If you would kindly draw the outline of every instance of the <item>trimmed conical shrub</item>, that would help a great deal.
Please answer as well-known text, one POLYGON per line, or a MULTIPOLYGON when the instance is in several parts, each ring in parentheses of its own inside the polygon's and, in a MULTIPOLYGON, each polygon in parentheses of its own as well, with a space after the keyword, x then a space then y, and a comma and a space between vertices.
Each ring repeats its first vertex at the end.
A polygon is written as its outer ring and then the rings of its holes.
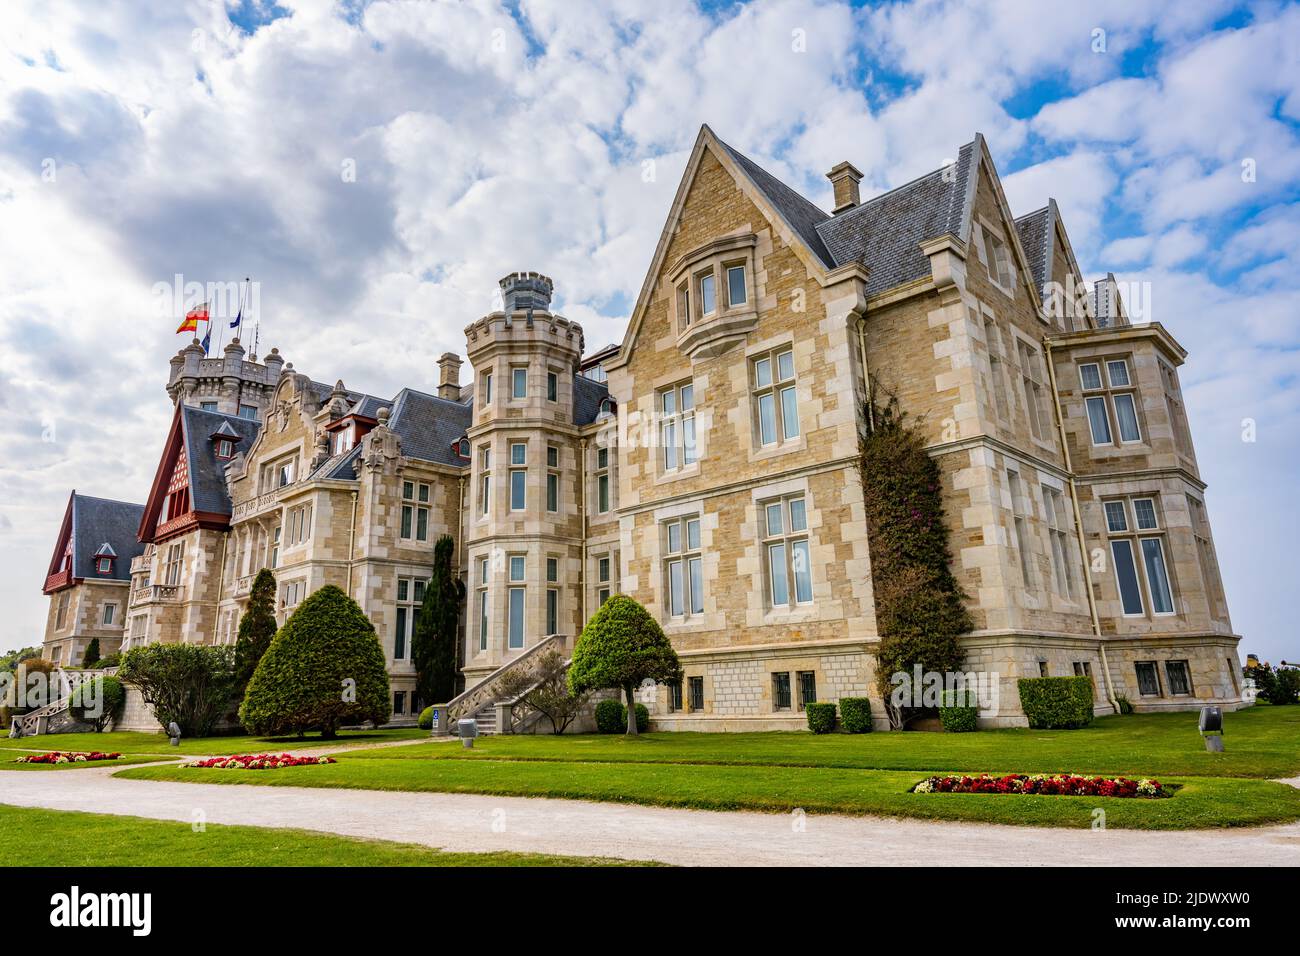
POLYGON ((318 729, 327 737, 333 737, 340 726, 370 721, 381 725, 391 717, 391 696, 384 654, 372 624, 355 602, 334 585, 326 585, 307 598, 280 629, 262 657, 250 681, 238 716, 250 733, 273 736, 302 733, 318 729))

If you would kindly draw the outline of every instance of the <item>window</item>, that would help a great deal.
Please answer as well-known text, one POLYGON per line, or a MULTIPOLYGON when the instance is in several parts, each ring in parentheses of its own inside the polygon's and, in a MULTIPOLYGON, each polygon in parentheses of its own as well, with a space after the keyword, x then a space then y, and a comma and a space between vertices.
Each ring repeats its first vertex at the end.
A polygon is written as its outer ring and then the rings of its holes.
POLYGON ((548 371, 547 376, 547 400, 555 403, 558 399, 558 376, 556 372, 552 371, 548 371))
POLYGON ((596 456, 597 512, 603 514, 610 510, 610 491, 609 452, 607 448, 601 447, 596 450, 596 456))
POLYGON ((1040 354, 1036 349, 1022 340, 1017 340, 1024 395, 1032 436, 1042 441, 1047 440, 1050 423, 1048 414, 1044 408, 1044 403, 1040 354))
POLYGON ((207 412, 217 412, 218 408, 218 403, 215 401, 201 401, 200 406, 201 410, 207 412))
POLYGON ((526 509, 526 479, 527 473, 524 467, 514 467, 526 465, 527 455, 527 446, 523 443, 511 443, 510 448, 510 461, 512 467, 510 473, 510 510, 515 511, 521 511, 526 509))
POLYGON ((664 575, 667 583, 666 610, 672 616, 683 617, 703 613, 703 580, 700 550, 700 518, 696 516, 672 519, 663 523, 664 575))
POLYGON ((1032 560, 1027 525, 1027 514, 1026 503, 1022 496, 1022 485, 1019 473, 1008 470, 1008 479, 1013 520, 1013 531, 1021 568, 1024 588, 1030 589, 1034 587, 1034 577, 1032 573, 1032 560))
MULTIPOLYGON (((558 512, 560 474, 555 470, 548 470, 546 492, 546 510, 553 513, 558 512)), ((559 450, 557 446, 551 445, 547 447, 547 461, 548 469, 557 469, 559 464, 559 450)))
POLYGON ((546 592, 546 634, 550 635, 558 633, 558 614, 559 590, 554 588, 548 588, 546 592))
POLYGON ((667 684, 668 693, 667 708, 669 712, 680 712, 683 708, 683 688, 680 680, 671 682, 667 684))
POLYGON ((1174 696, 1188 696, 1192 694, 1192 688, 1188 663, 1184 660, 1171 660, 1165 662, 1165 668, 1170 694, 1174 696))
POLYGON ((772 690, 773 710, 791 710, 791 685, 789 672, 776 672, 771 674, 772 682, 772 690))
POLYGON ((1175 447, 1178 452, 1186 457, 1192 457, 1192 442, 1176 373, 1173 367, 1160 359, 1158 363, 1161 376, 1162 387, 1167 410, 1173 430, 1175 447))
POLYGON ((679 324, 683 329, 692 322, 693 316, 691 309, 691 297, 689 284, 682 284, 677 291, 677 305, 679 324))
POLYGON ((295 463, 294 459, 290 458, 276 463, 272 466, 271 484, 273 489, 284 487, 292 483, 294 479, 295 463))
POLYGON ((301 601, 305 595, 305 582, 299 581, 293 581, 285 584, 281 593, 281 608, 288 608, 296 607, 301 601))
POLYGON ((276 526, 273 530, 271 536, 271 545, 269 551, 269 558, 268 563, 270 568, 274 569, 278 567, 278 562, 281 537, 281 526, 276 526))
POLYGON ((527 373, 528 371, 526 366, 520 366, 511 368, 511 395, 512 399, 523 399, 527 397, 527 373))
POLYGON ((480 473, 478 490, 480 514, 487 515, 489 511, 490 499, 491 477, 490 469, 491 463, 491 450, 489 446, 481 446, 479 450, 479 465, 480 473))
POLYGON ((1166 552, 1156 498, 1147 496, 1103 502, 1110 545, 1124 616, 1144 616, 1148 607, 1153 615, 1175 614, 1171 582, 1166 561, 1166 552))
POLYGON ((810 547, 807 532, 806 499, 801 495, 759 503, 762 514, 762 533, 768 580, 768 600, 771 608, 812 602, 810 547))
POLYGON ((1226 616, 1226 606, 1220 574, 1211 538, 1207 515, 1204 503, 1188 495, 1188 501, 1193 535, 1197 551, 1198 562, 1203 580, 1209 613, 1213 616, 1226 616))
POLYGON ((288 516, 288 532, 287 545, 295 545, 304 542, 310 538, 311 534, 312 512, 312 505, 308 504, 291 509, 288 516))
POLYGON ((406 693, 401 691, 396 691, 393 695, 393 711, 394 715, 405 714, 405 707, 406 693))
POLYGON ((993 394, 995 415, 999 421, 1010 421, 1010 413, 1008 405, 1002 353, 1002 338, 994 317, 990 314, 986 316, 978 309, 973 307, 969 310, 972 317, 972 321, 984 327, 990 370, 990 381, 989 391, 993 394))
POLYGON ((1081 385, 1085 393, 1094 392, 1099 393, 1085 395, 1085 403, 1093 445, 1114 445, 1114 435, 1118 434, 1120 444, 1138 443, 1142 440, 1136 405, 1136 393, 1130 390, 1133 386, 1127 359, 1113 359, 1108 361, 1081 364, 1079 368, 1081 385), (1106 376, 1103 380, 1103 365, 1106 376))
POLYGON ((1049 666, 1046 660, 1040 660, 1038 663, 1039 677, 1049 677, 1050 675, 1049 666))
POLYGON ((487 588, 489 572, 489 558, 479 558, 478 623, 479 651, 486 651, 488 644, 488 603, 489 593, 487 588))
POLYGON ((1060 595, 1072 600, 1075 592, 1074 562, 1069 545, 1068 524, 1064 499, 1062 492, 1046 485, 1041 485, 1045 512, 1051 544, 1051 550, 1057 590, 1060 595))
POLYGON ((728 305, 733 308, 747 303, 747 293, 745 269, 744 265, 731 265, 726 268, 728 298, 728 305))
POLYGON ((56 607, 56 620, 55 624, 56 630, 62 630, 66 624, 67 614, 70 602, 70 592, 66 590, 60 593, 56 607))
POLYGON ((521 582, 525 580, 525 568, 526 564, 525 555, 509 555, 509 580, 512 582, 521 582))
POLYGON ((1072 663, 1075 676, 1084 676, 1091 677, 1091 664, 1087 661, 1076 661, 1072 663))
POLYGON ((404 660, 408 658, 416 619, 420 605, 423 601, 426 584, 426 579, 399 577, 397 581, 397 601, 394 640, 394 660, 404 660))
POLYGON ((995 234, 993 230, 986 228, 982 230, 985 241, 987 266, 990 279, 1005 289, 1011 289, 1014 284, 1014 277, 1009 250, 1006 243, 1000 235, 995 234))
POLYGON ((112 565, 113 559, 110 557, 100 557, 96 559, 96 570, 98 574, 107 575, 112 573, 112 565))
POLYGON ((521 587, 511 587, 508 591, 509 630, 508 635, 508 649, 521 649, 524 645, 524 617, 525 589, 521 587))
POLYGON ((694 711, 702 711, 704 708, 704 681, 702 676, 695 676, 688 678, 688 682, 690 701, 690 708, 694 711))
POLYGON ((759 445, 766 446, 794 440, 800 435, 794 367, 792 350, 787 349, 758 356, 751 361, 752 390, 759 445))
POLYGON ((661 391, 659 398, 661 416, 660 431, 664 468, 670 470, 696 463, 696 436, 693 391, 693 384, 688 382, 661 391))
POLYGON ((558 582, 558 559, 554 557, 546 557, 546 579, 548 583, 554 583, 558 582))
POLYGON ((707 317, 716 312, 716 299, 715 276, 711 271, 698 277, 699 298, 702 316, 707 317))
POLYGON ((115 603, 106 603, 103 607, 102 617, 101 622, 103 626, 110 627, 114 625, 117 606, 115 603))
POLYGON ((1156 664, 1152 661, 1140 661, 1135 663, 1135 670, 1140 696, 1161 696, 1161 692, 1156 664))
POLYGON ((602 605, 609 599, 611 592, 609 585, 611 578, 611 557, 607 555, 597 558, 597 581, 598 585, 597 594, 597 602, 598 606, 602 605))
MULTIPOLYGON (((169 586, 176 586, 180 584, 184 557, 184 542, 179 542, 169 545, 164 566, 164 583, 169 586)), ((277 527, 276 531, 277 537, 279 529, 277 527)))
POLYGON ((238 412, 238 417, 247 420, 256 420, 258 410, 256 406, 244 404, 240 404, 238 412))
POLYGON ((485 406, 490 405, 492 401, 492 396, 493 376, 491 372, 484 372, 481 377, 482 400, 485 406))
POLYGON ((808 704, 817 702, 815 671, 802 671, 797 674, 799 685, 799 710, 804 710, 808 704))
POLYGON ((233 457, 233 443, 228 439, 218 439, 215 444, 215 455, 218 460, 227 460, 233 457))
POLYGON ((400 532, 401 538, 406 540, 427 541, 430 512, 430 488, 428 484, 404 481, 402 485, 401 527, 400 532))

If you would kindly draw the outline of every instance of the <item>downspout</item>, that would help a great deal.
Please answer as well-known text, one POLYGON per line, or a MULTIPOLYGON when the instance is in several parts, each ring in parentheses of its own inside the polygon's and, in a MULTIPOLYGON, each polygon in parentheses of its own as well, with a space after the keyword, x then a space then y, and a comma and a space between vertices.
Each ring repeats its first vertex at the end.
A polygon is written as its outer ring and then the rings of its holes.
POLYGON ((352 598, 352 572, 355 550, 355 539, 356 513, 358 497, 358 492, 354 490, 351 494, 351 510, 347 574, 346 583, 346 593, 352 598))
POLYGON ((587 483, 587 461, 586 457, 587 441, 584 437, 580 442, 579 470, 580 474, 579 488, 580 492, 579 499, 581 519, 582 546, 581 551, 581 565, 579 575, 581 618, 580 626, 585 626, 587 619, 587 589, 586 574, 588 559, 588 520, 586 499, 587 483))
POLYGON ((858 343, 864 383, 864 391, 868 428, 869 432, 874 432, 874 417, 875 411, 871 391, 871 381, 867 358, 866 339, 865 335, 866 329, 866 318, 864 314, 859 316, 858 327, 858 343))
POLYGON ((1045 337, 1043 341, 1053 401, 1066 470, 1076 532, 1084 573, 1084 583, 1094 634, 1098 641, 1103 671, 1103 680, 1108 700, 1116 714, 1120 713, 1120 707, 1114 691, 1105 646, 1106 642, 1102 635, 1097 607, 1090 576, 1090 562, 1086 546, 1077 489, 1064 422, 1050 340, 1045 337))
MULTIPOLYGON (((466 518, 464 510, 466 479, 463 474, 458 480, 459 492, 459 508, 458 515, 456 556, 458 581, 462 568, 466 569, 466 594, 469 594, 468 567, 468 561, 461 561, 462 553, 466 547, 464 539, 466 518)), ((458 671, 463 671, 467 653, 466 645, 469 638, 468 606, 471 602, 467 598, 466 603, 465 625, 462 639, 457 642, 456 653, 456 664, 458 671)), ((454 682, 453 687, 460 686, 459 682, 454 682)))
POLYGON ((220 614, 222 595, 225 587, 224 576, 230 537, 233 531, 228 531, 223 535, 222 544, 222 554, 219 566, 218 581, 218 592, 215 611, 214 631, 220 631, 220 614))

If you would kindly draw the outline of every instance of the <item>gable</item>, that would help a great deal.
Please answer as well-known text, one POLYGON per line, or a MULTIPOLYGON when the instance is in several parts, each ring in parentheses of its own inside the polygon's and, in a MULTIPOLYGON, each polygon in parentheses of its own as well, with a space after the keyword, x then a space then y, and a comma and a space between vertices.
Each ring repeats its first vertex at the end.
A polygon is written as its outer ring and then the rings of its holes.
POLYGON ((985 233, 991 225, 995 235, 1004 242, 1014 276, 1014 291, 1024 290, 1034 310, 1041 314, 1041 287, 1036 287, 1033 268, 1026 256, 1017 222, 1011 214, 998 174, 982 137, 977 137, 976 168, 971 182, 972 198, 964 231, 968 237, 967 272, 968 278, 977 263, 980 268, 987 267, 989 252, 985 233))

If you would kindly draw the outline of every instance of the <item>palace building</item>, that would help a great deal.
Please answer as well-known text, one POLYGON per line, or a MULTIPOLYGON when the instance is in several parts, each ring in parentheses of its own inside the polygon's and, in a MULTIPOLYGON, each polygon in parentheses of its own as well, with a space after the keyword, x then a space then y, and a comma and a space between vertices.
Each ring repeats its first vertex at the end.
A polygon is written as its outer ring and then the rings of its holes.
POLYGON ((1099 714, 1127 699, 1138 711, 1241 704, 1240 667, 1178 376, 1187 353, 1161 323, 1132 324, 1112 276, 1087 289, 1055 203, 1014 218, 983 137, 961 146, 955 162, 869 200, 859 197, 861 174, 847 161, 831 169, 835 209, 826 212, 702 128, 620 344, 588 353, 581 326, 551 311, 552 279, 527 271, 501 279, 503 307, 466 325, 466 358, 442 354, 434 380, 372 396, 313 380, 272 352, 260 362, 235 340, 213 359, 195 341, 172 359, 167 391, 175 410, 151 489, 104 489, 143 500, 143 506, 72 495, 44 586, 51 599, 45 656, 73 665, 93 635, 104 653, 160 640, 232 644, 253 578, 263 566, 275 570, 281 622, 316 588, 335 583, 354 598, 374 623, 389 662, 395 723, 412 722, 425 702, 416 699, 410 640, 439 535, 452 535, 467 596, 459 657, 465 692, 448 709, 495 728, 509 711, 494 685, 550 647, 567 653, 586 620, 610 593, 628 593, 653 611, 680 655, 684 681, 643 691, 657 729, 752 730, 802 728, 806 702, 876 695, 872 571, 858 463, 869 395, 891 395, 922 430, 941 471, 954 565, 976 627, 962 638, 967 669, 999 675, 1000 709, 986 725, 1023 725, 1017 677, 1088 675, 1099 714))

